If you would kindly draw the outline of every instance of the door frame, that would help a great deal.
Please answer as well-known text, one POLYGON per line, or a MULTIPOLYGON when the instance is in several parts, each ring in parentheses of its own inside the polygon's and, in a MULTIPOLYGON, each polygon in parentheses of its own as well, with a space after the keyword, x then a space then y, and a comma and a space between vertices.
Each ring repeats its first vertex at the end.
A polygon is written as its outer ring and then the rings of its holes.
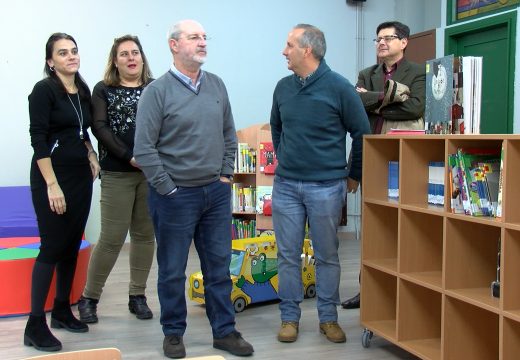
POLYGON ((474 21, 467 23, 446 28, 445 33, 445 54, 451 54, 458 55, 456 52, 459 38, 465 35, 490 30, 491 28, 506 26, 508 35, 508 52, 507 56, 509 75, 507 89, 508 96, 507 97, 508 104, 507 109, 507 131, 509 134, 513 133, 514 97, 515 64, 516 46, 516 35, 517 11, 511 11, 502 14, 479 20, 474 21))

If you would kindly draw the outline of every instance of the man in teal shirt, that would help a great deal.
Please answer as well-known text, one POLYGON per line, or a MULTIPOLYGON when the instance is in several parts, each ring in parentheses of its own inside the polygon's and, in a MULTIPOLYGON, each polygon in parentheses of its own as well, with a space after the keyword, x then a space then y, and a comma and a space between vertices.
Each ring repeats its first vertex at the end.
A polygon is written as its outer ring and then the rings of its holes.
POLYGON ((337 230, 346 192, 356 192, 361 178, 362 136, 371 132, 364 107, 352 84, 346 79, 329 68, 324 59, 326 44, 323 32, 311 25, 299 24, 291 30, 283 54, 287 59, 289 68, 294 74, 281 79, 275 88, 270 122, 274 147, 278 161, 273 188, 273 222, 278 248, 279 292, 282 324, 277 339, 282 342, 294 342, 297 338, 301 311, 299 305, 303 298, 301 271, 301 251, 304 239, 306 218, 309 222, 316 261, 317 305, 321 331, 331 342, 346 342, 346 336, 337 321, 337 307, 340 303, 339 294, 340 271, 337 230), (346 136, 348 132, 352 139, 352 163, 348 171, 347 164, 346 136))

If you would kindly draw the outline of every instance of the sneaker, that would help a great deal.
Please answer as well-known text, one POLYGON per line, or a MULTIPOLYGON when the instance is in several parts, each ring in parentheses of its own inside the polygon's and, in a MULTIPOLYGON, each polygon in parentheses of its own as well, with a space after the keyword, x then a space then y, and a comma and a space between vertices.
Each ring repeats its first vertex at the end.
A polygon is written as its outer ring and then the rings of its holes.
POLYGON ((151 319, 153 316, 152 310, 148 307, 147 302, 145 295, 129 295, 129 301, 128 306, 131 313, 135 314, 137 318, 142 320, 147 319, 151 319))
POLYGON ((298 336, 298 330, 299 326, 298 322, 286 321, 282 321, 281 327, 278 333, 277 339, 281 342, 295 342, 298 336))
POLYGON ((346 336, 344 332, 341 328, 338 323, 334 321, 335 322, 330 322, 320 323, 319 328, 320 326, 320 332, 325 335, 328 340, 335 343, 341 343, 346 342, 346 336))
POLYGON ((254 351, 253 346, 243 339, 241 335, 238 331, 235 331, 222 338, 213 338, 213 347, 217 349, 223 350, 237 356, 250 356, 254 351))
POLYGON ((166 335, 163 342, 163 347, 164 355, 169 358, 184 358, 186 355, 185 346, 184 348, 183 340, 182 336, 172 335, 166 335))
POLYGON ((87 324, 90 323, 98 323, 97 310, 97 305, 99 300, 85 297, 81 296, 78 305, 78 309, 80 317, 80 321, 87 324))

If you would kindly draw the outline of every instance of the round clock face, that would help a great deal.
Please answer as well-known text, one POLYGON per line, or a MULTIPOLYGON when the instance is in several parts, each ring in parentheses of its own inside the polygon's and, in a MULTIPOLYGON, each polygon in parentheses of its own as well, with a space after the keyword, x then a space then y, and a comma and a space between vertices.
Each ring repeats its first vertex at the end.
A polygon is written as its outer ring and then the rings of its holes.
POLYGON ((436 100, 439 100, 443 98, 446 91, 447 85, 447 75, 445 67, 441 64, 439 64, 438 67, 437 75, 434 74, 432 80, 432 91, 433 95, 436 100))

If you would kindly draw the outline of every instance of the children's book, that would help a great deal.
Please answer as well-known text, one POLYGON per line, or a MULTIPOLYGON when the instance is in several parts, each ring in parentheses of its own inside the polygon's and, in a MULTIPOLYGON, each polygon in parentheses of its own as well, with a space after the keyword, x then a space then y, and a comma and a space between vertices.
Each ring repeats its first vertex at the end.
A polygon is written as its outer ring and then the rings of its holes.
POLYGON ((256 199, 256 211, 258 214, 262 214, 266 216, 272 216, 272 194, 273 186, 257 186, 256 191, 257 196, 256 199))
POLYGON ((274 175, 277 164, 276 153, 275 155, 274 147, 272 142, 261 142, 259 146, 260 158, 260 171, 267 175, 274 175))

